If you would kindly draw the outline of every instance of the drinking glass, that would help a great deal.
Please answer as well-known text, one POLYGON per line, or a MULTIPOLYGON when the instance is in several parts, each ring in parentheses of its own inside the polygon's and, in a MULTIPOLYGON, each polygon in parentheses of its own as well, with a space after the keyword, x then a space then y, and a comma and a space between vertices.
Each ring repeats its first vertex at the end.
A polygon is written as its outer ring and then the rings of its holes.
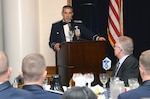
POLYGON ((85 78, 83 74, 81 73, 73 73, 73 74, 72 78, 75 83, 75 86, 85 86, 86 84, 85 78))
POLYGON ((106 73, 103 73, 99 74, 100 81, 103 85, 104 88, 106 88, 106 84, 108 80, 108 74, 106 73))
POLYGON ((119 77, 110 77, 110 82, 114 82, 119 80, 119 77))
POLYGON ((73 73, 73 74, 72 78, 75 83, 76 79, 76 78, 82 76, 82 74, 80 73, 73 73))
POLYGON ((85 78, 85 80, 88 84, 89 89, 91 86, 91 84, 94 80, 94 74, 92 73, 86 73, 84 74, 85 78))
POLYGON ((110 82, 110 98, 113 99, 117 99, 117 98, 120 93, 124 92, 124 81, 119 80, 115 80, 114 78, 114 80, 110 82))
POLYGON ((136 78, 131 78, 127 80, 129 81, 128 82, 130 89, 134 89, 138 87, 139 87, 138 79, 136 78))
POLYGON ((71 29, 69 32, 70 40, 71 41, 73 41, 74 33, 71 29))

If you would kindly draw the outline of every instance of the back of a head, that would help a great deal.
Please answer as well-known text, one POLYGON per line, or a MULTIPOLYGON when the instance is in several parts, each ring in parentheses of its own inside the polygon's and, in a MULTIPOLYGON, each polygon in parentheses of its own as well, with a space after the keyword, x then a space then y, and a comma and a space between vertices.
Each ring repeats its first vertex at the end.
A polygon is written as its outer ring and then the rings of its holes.
POLYGON ((74 87, 68 90, 63 94, 61 99, 97 99, 96 96, 92 90, 87 87, 76 87, 78 86, 74 87))
POLYGON ((0 76, 6 73, 8 69, 9 65, 8 61, 8 57, 7 56, 4 52, 0 51, 0 76))
POLYGON ((143 52, 142 53, 140 56, 139 62, 141 66, 142 65, 144 67, 146 72, 150 75, 150 50, 147 50, 143 52))
POLYGON ((134 46, 133 41, 130 37, 126 36, 122 36, 120 37, 119 37, 117 42, 118 42, 119 47, 122 49, 125 54, 132 54, 133 52, 134 46))
POLYGON ((28 54, 30 55, 25 56, 22 62, 22 70, 25 82, 26 81, 28 81, 33 82, 31 81, 35 82, 33 81, 38 81, 44 72, 45 72, 46 66, 44 58, 41 54, 35 53, 31 54, 28 54))

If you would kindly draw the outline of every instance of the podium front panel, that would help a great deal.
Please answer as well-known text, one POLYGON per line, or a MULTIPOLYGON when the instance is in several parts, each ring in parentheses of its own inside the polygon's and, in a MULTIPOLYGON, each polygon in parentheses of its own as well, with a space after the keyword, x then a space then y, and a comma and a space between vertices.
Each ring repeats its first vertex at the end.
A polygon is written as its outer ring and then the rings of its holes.
POLYGON ((99 73, 105 72, 103 68, 102 67, 102 61, 106 56, 106 51, 105 42, 97 41, 83 41, 79 42, 80 41, 76 42, 68 42, 61 45, 61 50, 57 52, 56 57, 57 73, 61 75, 61 79, 62 85, 69 85, 69 81, 71 78, 73 73, 85 73, 92 72, 96 74, 96 82, 99 83, 99 76, 98 78, 99 73))

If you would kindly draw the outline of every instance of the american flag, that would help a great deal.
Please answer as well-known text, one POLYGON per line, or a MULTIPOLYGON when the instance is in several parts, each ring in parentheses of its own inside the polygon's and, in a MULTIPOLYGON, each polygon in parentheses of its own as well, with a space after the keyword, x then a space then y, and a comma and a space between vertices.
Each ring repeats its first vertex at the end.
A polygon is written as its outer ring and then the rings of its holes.
POLYGON ((108 32, 108 38, 110 42, 110 43, 113 47, 115 43, 118 38, 119 37, 123 35, 124 34, 123 23, 123 0, 110 0, 109 6, 109 10, 108 23, 108 27, 107 32, 108 30, 107 34, 108 32))

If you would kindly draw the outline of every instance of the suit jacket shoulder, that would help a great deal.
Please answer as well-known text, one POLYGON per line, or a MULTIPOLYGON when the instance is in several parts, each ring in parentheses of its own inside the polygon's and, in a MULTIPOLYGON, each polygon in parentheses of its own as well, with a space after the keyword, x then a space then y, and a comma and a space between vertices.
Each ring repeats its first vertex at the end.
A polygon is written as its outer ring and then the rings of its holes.
POLYGON ((138 63, 138 61, 133 55, 129 55, 126 59, 125 61, 132 61, 138 63))
POLYGON ((145 82, 144 83, 144 84, 138 88, 136 89, 131 90, 127 92, 123 93, 118 96, 118 99, 142 99, 144 96, 144 98, 148 97, 149 98, 150 96, 149 92, 150 88, 150 80, 145 82))
POLYGON ((62 22, 62 20, 58 20, 60 21, 57 21, 51 24, 58 24, 62 22))
POLYGON ((60 99, 60 97, 62 94, 54 92, 47 91, 42 88, 41 86, 37 85, 27 85, 23 86, 23 89, 30 91, 32 94, 33 92, 33 96, 34 95, 36 99, 51 99, 49 98, 54 99, 60 99))
POLYGON ((121 66, 121 67, 123 70, 130 69, 135 69, 136 67, 136 70, 139 66, 138 61, 133 55, 129 55, 124 61, 121 66))
POLYGON ((13 88, 8 80, 7 82, 5 82, 1 84, 0 85, 0 99, 34 99, 33 95, 29 92, 28 91, 16 88, 13 88))
POLYGON ((133 55, 129 55, 124 61, 121 66, 118 73, 118 77, 125 82, 125 86, 128 86, 128 82, 127 84, 129 78, 140 78, 139 67, 138 61, 133 55))
POLYGON ((59 20, 59 21, 52 23, 52 27, 53 27, 57 28, 62 26, 62 20, 59 20))

